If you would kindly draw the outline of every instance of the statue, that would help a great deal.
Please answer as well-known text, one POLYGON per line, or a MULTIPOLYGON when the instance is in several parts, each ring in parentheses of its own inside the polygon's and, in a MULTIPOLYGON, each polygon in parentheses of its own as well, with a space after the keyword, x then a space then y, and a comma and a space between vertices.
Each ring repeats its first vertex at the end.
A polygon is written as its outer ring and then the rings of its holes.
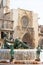
POLYGON ((38 45, 36 53, 36 61, 40 61, 40 55, 41 49, 39 45, 38 45))
POLYGON ((16 49, 20 49, 18 48, 23 49, 28 49, 29 48, 28 45, 18 39, 15 39, 14 44, 14 48, 16 49))
POLYGON ((11 39, 8 39, 7 33, 6 34, 4 33, 4 49, 10 49, 11 47, 10 47, 13 44, 14 45, 14 49, 29 49, 29 46, 25 42, 23 42, 18 39, 16 39, 15 40, 11 37, 11 39), (10 43, 8 44, 8 43, 10 43), (10 45, 9 45, 10 44, 10 45))
POLYGON ((12 62, 14 58, 14 46, 12 44, 10 47, 10 53, 11 57, 10 62, 12 62))
POLYGON ((13 43, 14 47, 14 49, 29 49, 28 45, 21 41, 17 39, 16 38, 14 42, 14 39, 13 41, 6 39, 4 41, 4 49, 10 49, 10 47, 13 43), (9 44, 8 45, 8 43, 9 43, 9 44))

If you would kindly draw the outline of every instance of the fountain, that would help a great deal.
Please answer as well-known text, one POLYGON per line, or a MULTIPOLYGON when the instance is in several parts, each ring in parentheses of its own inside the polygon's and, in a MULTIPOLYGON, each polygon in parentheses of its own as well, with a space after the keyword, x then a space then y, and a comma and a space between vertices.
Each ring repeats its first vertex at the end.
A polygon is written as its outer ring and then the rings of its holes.
MULTIPOLYGON (((22 49, 24 50, 20 49, 15 49, 14 52, 14 57, 13 55, 14 59, 14 63, 21 63, 30 64, 28 63, 33 64, 31 63, 36 64, 40 63, 38 64, 42 63, 43 58, 42 60, 43 56, 43 52, 40 53, 40 61, 35 61, 36 57, 36 53, 37 49, 22 49)), ((10 51, 12 50, 8 49, 0 49, 0 63, 1 61, 9 63, 10 63, 11 56, 10 55, 10 51), (3 60, 4 60, 5 61, 3 61, 3 60)), ((43 51, 43 50, 42 49, 42 51, 43 51)))
MULTIPOLYGON (((15 49, 14 52, 15 52, 14 55, 14 59, 17 60, 35 60, 36 56, 36 54, 35 49, 29 49, 25 50, 27 49, 22 50, 18 49, 19 50, 15 49)), ((0 60, 3 59, 10 59, 11 58, 10 55, 10 49, 0 49, 0 60)))

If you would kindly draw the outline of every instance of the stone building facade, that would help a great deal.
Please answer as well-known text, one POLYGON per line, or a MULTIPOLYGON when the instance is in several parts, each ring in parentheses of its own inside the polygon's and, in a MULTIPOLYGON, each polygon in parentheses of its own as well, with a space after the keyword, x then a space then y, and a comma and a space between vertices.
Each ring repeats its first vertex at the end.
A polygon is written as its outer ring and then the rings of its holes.
POLYGON ((14 27, 13 26, 14 30, 14 38, 18 38, 24 42, 25 42, 30 46, 34 48, 36 48, 38 44, 38 21, 37 23, 38 19, 38 15, 35 13, 34 12, 22 9, 18 9, 20 8, 12 10, 13 12, 14 27))
POLYGON ((14 23, 12 18, 13 14, 12 13, 9 9, 9 6, 10 2, 9 1, 11 0, 1 0, 0 3, 0 47, 3 43, 4 39, 4 34, 8 33, 7 34, 7 36, 10 40, 11 35, 13 38, 13 31, 14 33, 13 27, 13 23, 14 23))
POLYGON ((23 10, 25 9, 18 9, 20 8, 16 9, 11 9, 9 8, 10 0, 0 0, 0 16, 1 14, 0 19, 0 43, 2 43, 3 38, 2 40, 3 35, 3 31, 4 33, 7 32, 8 36, 9 39, 11 34, 13 38, 16 39, 17 38, 26 43, 33 48, 36 48, 38 45, 39 37, 38 24, 38 14, 33 12, 34 11, 23 10), (13 35, 13 33, 14 33, 14 34, 13 35))
MULTIPOLYGON (((3 38, 4 33, 7 33, 7 36, 9 40, 11 37, 15 39, 17 38, 26 43, 28 43, 26 44, 32 48, 36 48, 39 44, 43 49, 43 26, 38 26, 38 17, 37 13, 32 12, 34 11, 23 10, 25 9, 21 9, 17 8, 19 9, 14 9, 10 10, 9 6, 10 2, 10 0, 0 0, 0 49, 4 41, 4 36, 3 38)), ((36 54, 34 49, 33 51, 29 50, 25 52, 26 51, 21 52, 21 49, 19 52, 15 52, 14 56, 15 54, 15 59, 20 60, 32 60, 36 58, 35 55, 36 54), (20 58, 20 56, 21 56, 21 57, 20 58)), ((10 59, 10 57, 9 50, 5 53, 0 53, 0 57, 1 59, 5 58, 6 59, 10 59)))

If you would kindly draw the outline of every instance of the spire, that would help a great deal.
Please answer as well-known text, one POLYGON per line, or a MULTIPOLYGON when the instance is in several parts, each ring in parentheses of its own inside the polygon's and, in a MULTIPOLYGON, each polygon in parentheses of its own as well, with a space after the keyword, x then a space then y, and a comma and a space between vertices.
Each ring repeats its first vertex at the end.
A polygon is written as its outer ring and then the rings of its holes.
POLYGON ((0 8, 4 7, 3 6, 3 0, 0 0, 0 8))

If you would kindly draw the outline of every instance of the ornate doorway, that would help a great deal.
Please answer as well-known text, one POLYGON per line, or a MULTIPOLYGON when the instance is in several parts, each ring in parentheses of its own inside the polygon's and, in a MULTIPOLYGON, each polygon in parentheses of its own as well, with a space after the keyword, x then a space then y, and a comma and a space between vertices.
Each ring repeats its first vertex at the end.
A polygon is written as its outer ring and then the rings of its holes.
POLYGON ((35 45, 33 41, 33 37, 34 36, 30 35, 30 33, 25 33, 22 39, 22 41, 26 43, 29 47, 30 49, 31 47, 31 49, 35 47, 35 45))

